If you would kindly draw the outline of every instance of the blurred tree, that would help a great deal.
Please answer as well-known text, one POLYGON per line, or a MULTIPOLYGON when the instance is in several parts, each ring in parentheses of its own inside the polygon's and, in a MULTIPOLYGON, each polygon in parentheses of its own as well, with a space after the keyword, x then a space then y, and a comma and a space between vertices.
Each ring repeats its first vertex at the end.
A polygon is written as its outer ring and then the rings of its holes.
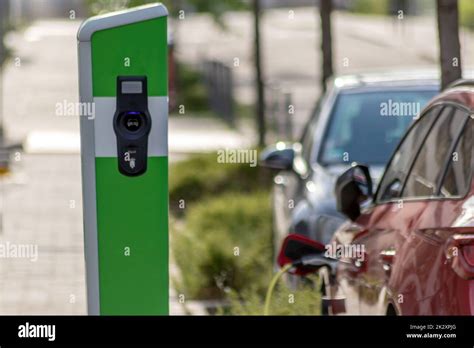
POLYGON ((1 1, 0 4, 0 68, 7 56, 6 49, 4 43, 4 37, 7 31, 9 26, 8 23, 8 19, 10 11, 9 6, 9 2, 7 1, 1 1))
POLYGON ((220 1, 212 0, 186 0, 185 2, 193 9, 198 12, 206 12, 210 14, 219 25, 225 27, 225 23, 223 21, 223 14, 228 11, 245 10, 249 10, 250 8, 247 1, 237 0, 218 0, 220 1))
POLYGON ((261 11, 260 0, 253 0, 254 28, 254 58, 255 66, 256 88, 257 92, 256 109, 256 116, 258 135, 258 140, 259 146, 265 146, 265 141, 266 126, 265 123, 265 101, 264 88, 263 75, 261 51, 260 19, 261 11))
POLYGON ((9 27, 10 3, 7 1, 1 1, 0 4, 0 147, 3 151, 4 142, 3 115, 3 65, 8 56, 6 48, 4 44, 4 38, 7 31, 9 27))
POLYGON ((327 85, 327 81, 333 74, 333 60, 332 43, 331 22, 332 0, 320 0, 320 5, 321 31, 321 38, 322 62, 322 77, 321 82, 322 90, 326 92, 327 85))
MULTIPOLYGON (((208 12, 219 24, 223 25, 222 16, 226 11, 237 10, 248 10, 249 6, 247 1, 237 0, 179 0, 162 0, 161 2, 168 8, 172 16, 176 16, 180 10, 187 9, 197 12, 208 12)), ((97 14, 109 12, 116 10, 138 6, 149 3, 153 3, 157 0, 88 0, 88 6, 92 14, 97 14)))
POLYGON ((462 77, 461 56, 459 34, 459 23, 458 0, 437 0, 437 14, 439 38, 440 61, 441 67, 441 85, 443 89, 452 82, 462 77))

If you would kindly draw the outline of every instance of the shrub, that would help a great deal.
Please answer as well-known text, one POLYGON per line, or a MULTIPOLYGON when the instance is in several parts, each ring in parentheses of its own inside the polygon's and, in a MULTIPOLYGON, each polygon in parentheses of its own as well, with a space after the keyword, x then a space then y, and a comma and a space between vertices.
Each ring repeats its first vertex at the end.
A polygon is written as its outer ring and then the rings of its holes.
MULTIPOLYGON (((321 315, 321 293, 318 291, 320 282, 315 278, 314 287, 306 286, 297 290, 291 290, 280 281, 280 286, 276 288, 270 302, 270 311, 269 315, 321 315)), ((264 304, 265 298, 254 291, 250 290, 245 290, 240 296, 237 292, 233 292, 229 295, 230 301, 230 306, 226 308, 221 308, 219 314, 232 315, 262 315, 264 310, 264 304)))
POLYGON ((250 167, 249 164, 229 164, 217 163, 217 153, 209 153, 211 154, 194 155, 188 159, 171 165, 170 170, 169 190, 170 210, 175 214, 180 216, 189 209, 191 203, 216 195, 231 191, 249 193, 261 189, 265 189, 270 187, 272 181, 269 173, 258 167, 250 167), (187 209, 180 209, 180 200, 184 200, 187 209))
POLYGON ((351 3, 351 11, 356 12, 354 13, 370 14, 385 15, 389 14, 389 5, 387 0, 356 0, 351 3))
POLYGON ((474 2, 471 0, 461 0, 459 4, 460 21, 462 25, 472 30, 474 30, 474 2))
POLYGON ((350 3, 352 12, 364 14, 370 14, 385 15, 389 14, 390 7, 389 6, 389 2, 386 0, 355 0, 350 3))
POLYGON ((269 192, 258 192, 253 194, 228 193, 216 198, 211 198, 198 203, 189 210, 184 227, 176 229, 173 234, 172 241, 172 248, 175 261, 181 272, 181 277, 177 282, 178 290, 189 298, 209 299, 224 298, 226 293, 231 289, 239 292, 252 287, 258 294, 263 294, 270 279, 272 271, 271 216, 269 192), (234 248, 238 248, 238 257, 234 254, 237 250, 234 248))
POLYGON ((207 90, 203 81, 202 74, 189 65, 179 63, 177 66, 177 95, 178 99, 177 103, 180 105, 186 105, 187 112, 198 113, 205 111, 209 111, 208 96, 207 90))

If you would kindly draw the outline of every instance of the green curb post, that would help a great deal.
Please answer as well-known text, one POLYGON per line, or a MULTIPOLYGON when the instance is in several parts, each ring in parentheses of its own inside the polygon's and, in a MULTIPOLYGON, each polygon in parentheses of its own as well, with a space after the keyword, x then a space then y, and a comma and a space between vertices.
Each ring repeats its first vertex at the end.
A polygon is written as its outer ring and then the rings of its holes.
POLYGON ((85 250, 87 281, 88 311, 90 315, 167 315, 169 311, 168 248, 168 115, 167 10, 162 4, 154 4, 91 18, 84 22, 78 32, 80 103, 94 103, 95 117, 81 117, 81 148, 85 250))

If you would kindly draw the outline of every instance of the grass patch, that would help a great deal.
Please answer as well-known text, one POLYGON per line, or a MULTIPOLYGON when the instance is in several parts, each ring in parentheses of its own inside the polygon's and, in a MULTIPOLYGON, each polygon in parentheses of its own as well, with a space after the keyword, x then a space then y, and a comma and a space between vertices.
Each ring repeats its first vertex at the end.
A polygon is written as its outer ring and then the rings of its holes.
MULTIPOLYGON (((304 288, 296 290, 289 289, 281 280, 279 286, 275 290, 270 305, 270 310, 269 315, 321 315, 321 295, 319 290, 318 292, 320 282, 314 276, 314 287, 305 286, 304 288)), ((240 294, 234 291, 229 295, 230 303, 230 307, 220 309, 219 315, 262 315, 264 311, 264 304, 265 298, 260 295, 256 291, 248 290, 240 294)))
POLYGON ((255 116, 255 106, 252 104, 242 104, 235 102, 236 114, 236 119, 248 119, 253 120, 255 116))

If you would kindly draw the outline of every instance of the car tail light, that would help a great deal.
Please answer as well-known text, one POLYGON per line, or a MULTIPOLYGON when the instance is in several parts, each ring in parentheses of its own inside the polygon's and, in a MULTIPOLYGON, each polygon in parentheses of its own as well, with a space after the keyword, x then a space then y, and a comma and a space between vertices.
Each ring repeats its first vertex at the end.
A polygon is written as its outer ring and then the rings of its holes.
POLYGON ((456 273, 461 277, 465 279, 474 279, 474 234, 468 233, 470 234, 456 234, 452 236, 448 242, 446 250, 446 257, 448 261, 450 261, 453 268, 456 273))

